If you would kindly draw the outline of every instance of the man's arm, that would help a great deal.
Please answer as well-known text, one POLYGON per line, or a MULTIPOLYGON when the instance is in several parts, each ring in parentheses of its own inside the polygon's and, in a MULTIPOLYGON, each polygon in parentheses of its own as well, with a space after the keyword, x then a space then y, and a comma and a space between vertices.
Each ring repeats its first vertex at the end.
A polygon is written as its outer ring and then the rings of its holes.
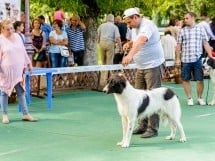
POLYGON ((212 55, 212 48, 207 41, 204 41, 203 44, 204 48, 206 51, 209 57, 215 59, 212 55))
POLYGON ((181 65, 181 50, 182 46, 181 43, 178 43, 176 47, 175 58, 175 65, 177 66, 181 65))
POLYGON ((133 43, 132 47, 127 56, 123 58, 122 64, 125 66, 129 64, 132 60, 133 56, 143 47, 148 40, 149 39, 145 36, 139 36, 137 40, 134 42, 133 43))
POLYGON ((149 39, 145 36, 141 36, 137 39, 138 40, 134 42, 132 47, 128 55, 131 55, 133 57, 142 47, 142 46, 146 45, 145 44, 148 40, 149 39))
POLYGON ((79 24, 81 29, 84 30, 86 30, 86 27, 84 23, 80 20, 79 19, 78 24, 79 24))
POLYGON ((100 41, 101 33, 100 25, 99 28, 97 30, 97 42, 99 45, 100 41))
POLYGON ((118 37, 116 38, 116 42, 118 45, 120 52, 122 51, 122 46, 121 39, 122 38, 118 37))
POLYGON ((207 35, 211 36, 207 38, 211 39, 210 38, 213 40, 215 40, 215 36, 212 31, 209 24, 208 23, 205 27, 205 28, 207 35))

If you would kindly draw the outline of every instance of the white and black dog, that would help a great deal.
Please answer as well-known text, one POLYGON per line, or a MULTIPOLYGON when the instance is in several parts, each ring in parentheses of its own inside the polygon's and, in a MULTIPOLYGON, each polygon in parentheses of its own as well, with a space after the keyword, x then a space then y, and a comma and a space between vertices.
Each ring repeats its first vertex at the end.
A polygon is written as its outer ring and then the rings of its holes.
POLYGON ((207 57, 205 58, 203 58, 203 67, 206 72, 209 73, 210 78, 212 82, 213 88, 213 95, 212 100, 207 104, 210 105, 215 105, 215 60, 211 58, 207 57))
POLYGON ((104 87, 103 91, 108 94, 114 93, 115 98, 117 103, 118 111, 121 117, 122 123, 123 133, 123 137, 121 142, 116 144, 124 148, 129 147, 132 134, 135 124, 137 117, 141 117, 145 118, 155 113, 158 113, 163 121, 168 121, 169 125, 170 125, 171 131, 170 135, 165 138, 171 140, 175 138, 177 128, 179 129, 180 137, 180 142, 185 142, 186 138, 181 121, 180 122, 181 114, 181 110, 179 101, 177 97, 172 90, 164 87, 154 89, 150 90, 141 90, 133 88, 129 82, 124 75, 120 74, 115 74, 110 77, 107 85, 104 87))

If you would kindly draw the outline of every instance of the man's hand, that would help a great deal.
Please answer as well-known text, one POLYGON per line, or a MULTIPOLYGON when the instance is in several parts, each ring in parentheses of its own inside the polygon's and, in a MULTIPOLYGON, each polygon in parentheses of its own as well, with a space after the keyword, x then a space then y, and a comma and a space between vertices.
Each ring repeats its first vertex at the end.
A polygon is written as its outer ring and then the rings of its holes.
POLYGON ((128 54, 127 56, 123 57, 122 64, 123 66, 127 66, 132 60, 132 56, 131 56, 128 54))

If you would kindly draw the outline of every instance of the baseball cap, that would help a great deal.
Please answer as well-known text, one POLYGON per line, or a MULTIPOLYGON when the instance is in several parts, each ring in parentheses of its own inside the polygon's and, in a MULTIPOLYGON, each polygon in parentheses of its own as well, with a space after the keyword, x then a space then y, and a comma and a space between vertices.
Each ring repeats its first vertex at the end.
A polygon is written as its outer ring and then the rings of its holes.
POLYGON ((130 9, 126 9, 124 12, 124 14, 123 19, 124 19, 133 15, 140 15, 140 14, 137 8, 128 8, 130 9))

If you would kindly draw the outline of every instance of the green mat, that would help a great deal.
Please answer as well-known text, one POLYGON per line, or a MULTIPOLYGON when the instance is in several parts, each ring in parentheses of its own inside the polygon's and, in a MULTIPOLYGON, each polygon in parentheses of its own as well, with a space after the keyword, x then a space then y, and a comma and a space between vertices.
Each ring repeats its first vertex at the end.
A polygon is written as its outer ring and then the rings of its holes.
MULTIPOLYGON (((98 92, 92 91, 74 91, 55 93, 55 97, 53 100, 53 109, 49 112, 46 107, 46 99, 32 98, 32 102, 29 108, 31 114, 39 119, 39 122, 21 122, 21 113, 17 113, 17 105, 13 104, 9 106, 9 114, 10 124, 6 125, 0 123, 0 161, 90 161, 205 161, 215 161, 215 130, 214 126, 215 118, 215 106, 200 106, 196 105, 192 107, 186 106, 186 98, 182 86, 171 83, 163 84, 173 89, 177 94, 180 100, 182 107, 182 121, 188 141, 185 143, 180 143, 178 133, 176 139, 172 141, 168 141, 163 138, 170 133, 169 127, 160 126, 158 137, 149 139, 143 139, 133 135, 130 148, 124 149, 115 145, 121 138, 121 121, 117 111, 116 105, 113 96, 98 92)), ((210 87, 209 95, 209 99, 211 98, 212 90, 210 87)), ((206 96, 207 85, 205 82, 205 91, 204 96, 206 96)), ((195 97, 195 89, 193 91, 195 97)))

